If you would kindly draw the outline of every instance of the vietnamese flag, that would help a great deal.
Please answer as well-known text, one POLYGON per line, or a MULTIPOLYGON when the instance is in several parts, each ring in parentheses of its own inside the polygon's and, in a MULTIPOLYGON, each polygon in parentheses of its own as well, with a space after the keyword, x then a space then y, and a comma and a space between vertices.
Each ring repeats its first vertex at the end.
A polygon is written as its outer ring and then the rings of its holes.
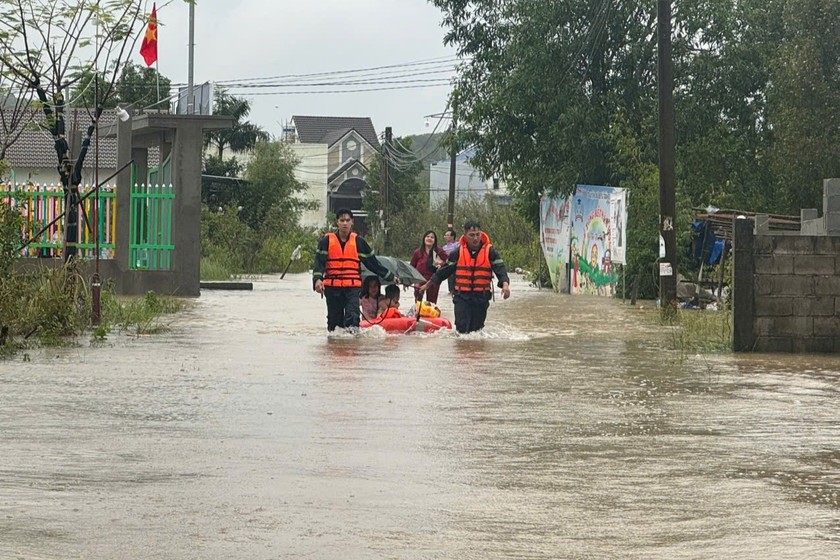
POLYGON ((154 3, 151 14, 145 34, 139 51, 147 66, 150 66, 157 61, 157 27, 156 6, 154 3))

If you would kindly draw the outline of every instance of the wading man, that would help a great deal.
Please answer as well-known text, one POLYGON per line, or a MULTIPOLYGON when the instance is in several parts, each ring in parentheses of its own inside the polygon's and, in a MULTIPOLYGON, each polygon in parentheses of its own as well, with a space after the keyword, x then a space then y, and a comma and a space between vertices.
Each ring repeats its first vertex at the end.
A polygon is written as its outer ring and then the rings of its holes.
POLYGON ((481 229, 481 225, 475 221, 469 221, 464 224, 464 235, 460 238, 459 246, 450 253, 446 264, 435 273, 430 280, 418 288, 421 292, 426 290, 432 283, 439 284, 450 276, 455 275, 453 300, 454 304, 456 330, 460 333, 468 333, 480 330, 484 327, 490 300, 492 296, 492 280, 495 272, 503 298, 507 300, 510 296, 509 279, 504 262, 496 249, 492 245, 488 236, 481 229))
POLYGON ((353 232, 353 213, 348 209, 339 209, 336 213, 337 232, 324 235, 319 242, 313 266, 313 289, 324 296, 327 306, 327 327, 330 332, 339 327, 347 328, 352 331, 359 329, 360 319, 360 305, 359 301, 362 284, 360 266, 361 262, 371 272, 381 277, 386 281, 398 283, 398 279, 379 262, 368 243, 360 236, 353 232))

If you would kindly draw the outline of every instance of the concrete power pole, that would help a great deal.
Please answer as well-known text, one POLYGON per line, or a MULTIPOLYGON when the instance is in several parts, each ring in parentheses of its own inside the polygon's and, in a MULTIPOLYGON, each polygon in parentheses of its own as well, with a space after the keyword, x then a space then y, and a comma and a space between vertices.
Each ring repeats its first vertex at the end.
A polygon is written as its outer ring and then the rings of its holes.
POLYGON ((194 100, 194 32, 195 6, 192 2, 189 5, 188 49, 188 74, 187 97, 187 114, 191 115, 195 113, 194 100))
POLYGON ((665 244, 665 256, 660 265, 660 301, 663 314, 668 315, 676 312, 677 304, 676 290, 678 265, 675 224, 676 207, 675 192, 676 181, 675 174, 675 112, 673 94, 673 69, 671 35, 671 0, 658 0, 658 88, 659 110, 659 160, 660 216, 659 230, 665 244))
POLYGON ((383 230, 383 252, 388 253, 388 231, 390 227, 389 217, 389 209, 392 179, 391 166, 391 157, 390 152, 393 140, 392 127, 386 127, 385 132, 385 142, 383 148, 383 174, 382 197, 383 212, 382 216, 383 230))
POLYGON ((449 230, 454 228, 454 214, 456 191, 456 166, 457 148, 455 136, 456 136, 456 122, 453 114, 451 125, 452 144, 450 150, 450 165, 449 188, 448 211, 448 216, 447 221, 449 230))

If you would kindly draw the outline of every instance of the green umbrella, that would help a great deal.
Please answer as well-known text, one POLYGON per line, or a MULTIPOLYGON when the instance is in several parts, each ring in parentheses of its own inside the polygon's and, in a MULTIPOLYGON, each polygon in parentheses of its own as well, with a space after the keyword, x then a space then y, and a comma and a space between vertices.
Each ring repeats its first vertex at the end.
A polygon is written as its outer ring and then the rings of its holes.
MULTIPOLYGON (((396 276, 397 276, 401 284, 408 286, 418 283, 424 283, 427 281, 418 270, 407 262, 390 256, 377 256, 377 259, 383 267, 396 276)), ((363 278, 374 274, 369 271, 362 264, 361 272, 363 278)))

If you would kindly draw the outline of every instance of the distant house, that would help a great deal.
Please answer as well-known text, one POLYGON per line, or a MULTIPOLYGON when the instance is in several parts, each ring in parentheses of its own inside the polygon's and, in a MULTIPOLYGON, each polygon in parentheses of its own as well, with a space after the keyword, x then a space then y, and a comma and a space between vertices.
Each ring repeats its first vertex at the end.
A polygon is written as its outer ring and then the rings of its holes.
MULTIPOLYGON (((472 166, 470 160, 475 154, 475 148, 470 148, 459 153, 456 157, 455 189, 456 201, 462 201, 470 197, 483 198, 487 195, 493 195, 500 204, 510 204, 510 198, 507 188, 506 183, 499 178, 484 178, 479 171, 472 166)), ((451 163, 449 158, 430 165, 430 205, 433 207, 438 204, 449 199, 450 175, 451 163)))
MULTIPOLYGON (((44 122, 43 111, 38 111, 34 120, 21 131, 20 135, 6 152, 6 159, 11 167, 10 176, 2 179, 17 183, 60 184, 60 176, 57 169, 58 161, 52 135, 38 124, 44 122)), ((100 182, 115 172, 117 167, 116 115, 113 109, 106 109, 100 117, 99 130, 99 178, 100 182)), ((81 144, 82 135, 91 121, 87 111, 68 109, 65 115, 65 122, 72 152, 74 157, 78 155, 81 144)), ((94 141, 90 147, 83 163, 82 174, 82 185, 93 184, 95 179, 96 149, 94 141)), ((156 165, 159 158, 159 150, 155 148, 150 151, 150 161, 156 165)), ((146 177, 140 177, 137 182, 146 182, 146 177)))
POLYGON ((357 228, 363 231, 366 215, 362 210, 362 198, 368 188, 365 178, 369 166, 380 149, 378 138, 371 119, 367 117, 344 117, 300 116, 296 115, 284 129, 283 136, 300 160, 295 172, 296 179, 307 185, 305 198, 316 201, 318 205, 315 210, 305 212, 301 219, 301 225, 309 227, 323 227, 334 220, 333 212, 342 207, 351 209, 357 216, 356 222, 357 228))

